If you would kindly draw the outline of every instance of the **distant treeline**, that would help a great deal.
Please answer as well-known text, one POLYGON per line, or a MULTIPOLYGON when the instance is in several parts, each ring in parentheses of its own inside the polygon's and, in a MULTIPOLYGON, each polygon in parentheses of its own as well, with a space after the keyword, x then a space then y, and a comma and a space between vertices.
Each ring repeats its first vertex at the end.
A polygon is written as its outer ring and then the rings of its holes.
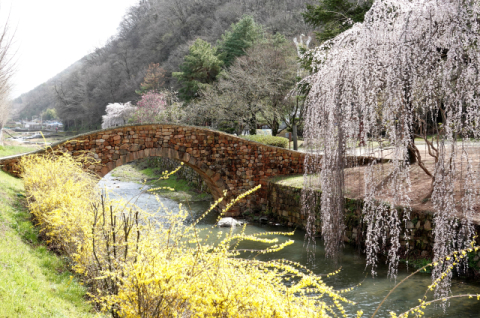
POLYGON ((49 108, 54 108, 67 129, 99 129, 107 103, 137 101, 140 97, 138 92, 150 66, 154 63, 164 70, 162 87, 179 91, 179 82, 172 76, 172 72, 178 72, 191 45, 199 38, 214 45, 232 24, 238 22, 244 15, 250 15, 270 34, 280 33, 289 38, 311 32, 312 28, 306 25, 301 14, 315 0, 141 0, 127 11, 118 29, 118 34, 111 38, 105 46, 97 49, 56 76, 33 90, 20 96, 14 102, 16 112, 14 117, 23 118, 38 115, 49 108))

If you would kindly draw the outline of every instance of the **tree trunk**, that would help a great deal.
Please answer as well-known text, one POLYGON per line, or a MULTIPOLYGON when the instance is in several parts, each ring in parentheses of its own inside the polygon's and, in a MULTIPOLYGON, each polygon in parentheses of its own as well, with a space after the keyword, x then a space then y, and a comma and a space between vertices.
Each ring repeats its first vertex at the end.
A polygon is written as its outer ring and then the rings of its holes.
POLYGON ((292 129, 293 148, 294 150, 298 150, 297 128, 297 124, 295 123, 294 123, 292 129))
POLYGON ((3 125, 0 124, 0 147, 4 145, 3 140, 3 125))
POLYGON ((413 164, 417 162, 417 159, 414 151, 411 147, 407 147, 408 155, 408 159, 410 164, 413 164))
POLYGON ((249 125, 250 131, 250 135, 256 135, 256 128, 257 124, 256 115, 255 113, 252 113, 252 115, 250 119, 250 123, 249 125))
POLYGON ((271 127, 272 132, 272 136, 277 136, 279 129, 280 125, 277 119, 276 115, 274 115, 274 119, 273 120, 270 129, 271 127))
POLYGON ((243 132, 243 127, 244 129, 243 125, 237 124, 236 126, 235 124, 235 129, 237 136, 241 136, 243 132))

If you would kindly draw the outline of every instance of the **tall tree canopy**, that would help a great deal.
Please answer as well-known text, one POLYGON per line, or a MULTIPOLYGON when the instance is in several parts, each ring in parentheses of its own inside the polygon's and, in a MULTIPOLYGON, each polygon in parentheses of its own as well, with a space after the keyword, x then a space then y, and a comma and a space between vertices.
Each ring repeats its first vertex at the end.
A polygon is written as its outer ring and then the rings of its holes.
POLYGON ((218 41, 217 48, 220 59, 223 61, 226 68, 231 66, 236 58, 245 55, 247 49, 254 45, 255 42, 262 37, 262 26, 256 23, 255 22, 252 16, 245 16, 240 21, 235 24, 232 24, 229 30, 228 30, 222 35, 222 39, 218 41))
POLYGON ((13 54, 11 46, 12 42, 11 34, 9 33, 8 22, 0 28, 0 146, 3 145, 3 127, 7 122, 9 118, 11 105, 10 95, 11 89, 11 78, 13 74, 13 54))
POLYGON ((68 129, 98 129, 101 124, 101 116, 105 114, 105 105, 115 102, 136 102, 140 97, 135 91, 140 89, 149 70, 149 65, 156 64, 164 71, 164 86, 177 91, 183 84, 172 77, 172 72, 178 72, 191 45, 199 38, 214 45, 232 25, 237 23, 246 15, 253 16, 256 23, 271 32, 279 32, 289 37, 302 33, 307 34, 311 28, 305 24, 301 16, 309 0, 163 0, 146 0, 140 1, 129 9, 118 28, 118 32, 103 46, 98 48, 50 80, 15 100, 16 117, 23 118, 38 115, 46 109, 55 107, 60 118, 68 129))
POLYGON ((216 126, 225 126, 233 128, 238 135, 245 129, 249 129, 251 134, 256 134, 257 122, 260 120, 271 128, 274 135, 278 132, 281 121, 292 113, 293 105, 292 99, 285 98, 296 82, 296 74, 297 68, 295 47, 292 42, 287 41, 283 36, 278 34, 274 36, 265 35, 264 39, 256 43, 246 51, 244 56, 237 58, 231 66, 219 79, 218 83, 200 92, 201 99, 196 102, 191 111, 207 118, 211 118, 216 126))
POLYGON ((331 39, 352 27, 353 23, 363 22, 365 14, 370 8, 374 0, 362 0, 358 1, 340 0, 319 0, 318 5, 307 4, 307 8, 306 12, 302 13, 306 23, 321 29, 316 32, 317 39, 321 42, 331 39))
POLYGON ((188 101, 198 96, 198 90, 215 81, 218 75, 222 71, 223 61, 218 56, 215 47, 203 40, 197 39, 194 44, 190 47, 188 55, 184 57, 184 63, 180 66, 181 72, 174 72, 173 76, 177 78, 182 85, 179 91, 180 93, 180 97, 186 101, 188 101))

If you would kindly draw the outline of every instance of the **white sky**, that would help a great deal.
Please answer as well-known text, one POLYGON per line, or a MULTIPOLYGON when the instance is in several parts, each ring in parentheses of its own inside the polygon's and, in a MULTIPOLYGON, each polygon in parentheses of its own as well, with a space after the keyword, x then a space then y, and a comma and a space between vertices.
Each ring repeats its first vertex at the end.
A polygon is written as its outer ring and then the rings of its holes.
POLYGON ((15 87, 11 97, 16 97, 23 93, 27 92, 51 78, 96 48, 103 46, 110 37, 116 34, 118 26, 127 9, 138 2, 138 0, 0 0, 0 21, 2 25, 6 22, 6 17, 10 12, 10 28, 15 29, 16 65, 16 73, 13 81, 15 87))

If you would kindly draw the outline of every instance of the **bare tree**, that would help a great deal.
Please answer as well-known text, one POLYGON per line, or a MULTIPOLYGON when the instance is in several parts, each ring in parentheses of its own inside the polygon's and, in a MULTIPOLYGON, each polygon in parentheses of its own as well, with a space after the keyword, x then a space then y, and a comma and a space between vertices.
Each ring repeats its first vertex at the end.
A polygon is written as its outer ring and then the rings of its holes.
POLYGON ((222 75, 217 85, 204 89, 201 93, 203 98, 196 102, 196 114, 206 114, 210 118, 215 118, 217 122, 230 123, 226 126, 232 126, 238 134, 247 127, 251 134, 256 134, 257 120, 266 123, 272 130, 272 134, 276 135, 284 118, 291 117, 295 106, 292 98, 284 98, 294 85, 296 78, 296 64, 294 47, 281 36, 266 36, 264 40, 247 50, 245 56, 237 58, 230 68, 222 75))
POLYGON ((12 51, 12 37, 10 34, 8 23, 8 18, 0 31, 0 146, 4 145, 3 144, 3 129, 8 120, 10 112, 10 102, 9 97, 11 90, 11 78, 13 74, 13 59, 14 55, 12 51))
MULTIPOLYGON (((305 5, 313 0, 156 0, 139 0, 132 8, 127 11, 115 35, 102 47, 97 49, 72 65, 53 78, 28 93, 15 102, 24 106, 18 115, 25 117, 36 115, 49 108, 57 107, 59 117, 66 127, 74 127, 87 129, 99 127, 107 104, 114 102, 138 101, 140 97, 135 91, 141 89, 148 65, 157 64, 165 70, 164 86, 176 90, 180 88, 172 73, 180 71, 180 66, 188 53, 190 44, 198 38, 212 44, 217 42, 230 26, 239 21, 243 15, 253 15, 258 24, 262 24, 269 33, 281 33, 289 37, 299 32, 308 33, 301 14, 305 9, 305 5), (43 96, 41 104, 36 96, 43 96), (64 83, 61 90, 58 86, 60 82, 64 83), (61 94, 60 100, 57 93, 61 94)), ((275 119, 276 113, 269 113, 271 118, 275 119)))

